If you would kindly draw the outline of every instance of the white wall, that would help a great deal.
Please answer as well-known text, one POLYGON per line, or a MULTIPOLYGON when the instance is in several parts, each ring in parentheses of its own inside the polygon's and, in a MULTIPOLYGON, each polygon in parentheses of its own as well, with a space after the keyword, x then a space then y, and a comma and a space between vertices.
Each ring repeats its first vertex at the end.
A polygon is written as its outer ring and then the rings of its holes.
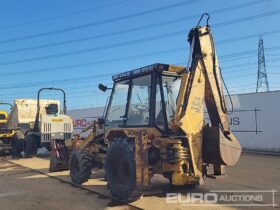
POLYGON ((81 109, 73 110, 69 110, 67 113, 67 115, 69 115, 73 118, 74 134, 77 134, 81 132, 82 130, 83 129, 92 123, 94 119, 96 119, 102 116, 104 108, 103 107, 99 107, 97 108, 81 109))
MULTIPOLYGON (((269 92, 255 93, 235 95, 231 96, 233 103, 234 108, 234 112, 230 116, 231 129, 239 140, 241 144, 244 149, 274 152, 280 152, 280 126, 279 122, 280 116, 280 91, 273 91, 269 92)), ((229 111, 230 111, 231 107, 227 102, 229 111)))
MULTIPOLYGON (((242 94, 231 96, 233 103, 234 109, 233 113, 229 115, 229 121, 232 130, 240 142, 243 148, 249 150, 254 150, 268 152, 280 152, 280 126, 279 122, 280 116, 280 91, 271 91, 273 92, 242 94)), ((102 116, 103 112, 103 108, 99 107, 99 108, 72 110, 67 113, 74 118, 74 127, 75 133, 79 133, 82 129, 92 122, 94 118, 102 116)), ((227 97, 228 110, 231 111, 231 106, 227 97)), ((208 120, 206 116, 206 122, 208 120)))

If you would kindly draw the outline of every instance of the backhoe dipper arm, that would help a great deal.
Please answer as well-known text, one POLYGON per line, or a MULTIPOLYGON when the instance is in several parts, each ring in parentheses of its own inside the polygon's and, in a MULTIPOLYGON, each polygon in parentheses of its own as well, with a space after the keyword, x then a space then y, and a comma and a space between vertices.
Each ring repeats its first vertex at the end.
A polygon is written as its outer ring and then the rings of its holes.
POLYGON ((191 30, 189 34, 189 40, 193 46, 191 71, 196 71, 198 61, 201 65, 202 69, 205 79, 205 102, 208 112, 212 127, 213 126, 219 126, 222 130, 226 137, 230 132, 227 111, 224 94, 223 92, 221 76, 217 57, 216 53, 213 39, 210 27, 206 26, 207 27, 197 27, 191 30))
POLYGON ((194 174, 197 178, 202 176, 202 163, 210 163, 216 165, 233 165, 238 161, 241 151, 240 144, 231 132, 229 127, 227 111, 222 86, 222 82, 213 40, 210 27, 208 25, 203 27, 198 26, 192 29, 189 34, 189 41, 191 45, 191 68, 187 71, 181 72, 182 80, 178 98, 174 121, 173 123, 175 130, 179 128, 187 137, 193 165, 194 174), (211 127, 204 127, 204 104, 206 105, 211 123, 211 127))

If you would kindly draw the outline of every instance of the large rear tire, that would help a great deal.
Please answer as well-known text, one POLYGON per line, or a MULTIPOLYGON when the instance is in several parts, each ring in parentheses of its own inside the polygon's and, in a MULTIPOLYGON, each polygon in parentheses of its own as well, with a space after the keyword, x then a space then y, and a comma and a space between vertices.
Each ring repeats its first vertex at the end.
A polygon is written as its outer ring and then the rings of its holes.
POLYGON ((74 184, 79 185, 83 184, 83 183, 88 181, 91 175, 92 165, 92 161, 91 156, 88 151, 84 150, 74 150, 71 152, 70 161, 70 173, 71 179, 74 184))
POLYGON ((24 148, 24 134, 19 130, 17 131, 16 131, 11 140, 11 154, 13 158, 21 157, 21 152, 23 152, 24 148))
POLYGON ((120 200, 126 203, 133 192, 136 184, 136 169, 134 153, 126 139, 119 139, 112 142, 107 152, 105 162, 105 172, 109 188, 113 196, 117 197, 120 200))

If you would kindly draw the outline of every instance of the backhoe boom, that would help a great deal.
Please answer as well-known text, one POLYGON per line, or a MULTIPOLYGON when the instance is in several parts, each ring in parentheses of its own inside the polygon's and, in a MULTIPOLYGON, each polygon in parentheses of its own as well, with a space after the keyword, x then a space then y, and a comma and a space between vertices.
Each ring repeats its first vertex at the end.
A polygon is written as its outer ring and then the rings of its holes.
POLYGON ((174 121, 173 129, 177 130, 179 129, 184 132, 188 140, 194 168, 195 176, 201 177, 202 173, 202 167, 203 163, 209 163, 214 164, 216 168, 222 165, 233 165, 238 161, 241 151, 241 146, 230 130, 228 121, 228 117, 222 85, 221 76, 210 27, 206 26, 202 27, 198 26, 190 31, 189 36, 192 51, 191 58, 191 69, 181 72, 182 79, 174 121), (204 127, 204 109, 206 105, 211 124, 210 127, 204 127))

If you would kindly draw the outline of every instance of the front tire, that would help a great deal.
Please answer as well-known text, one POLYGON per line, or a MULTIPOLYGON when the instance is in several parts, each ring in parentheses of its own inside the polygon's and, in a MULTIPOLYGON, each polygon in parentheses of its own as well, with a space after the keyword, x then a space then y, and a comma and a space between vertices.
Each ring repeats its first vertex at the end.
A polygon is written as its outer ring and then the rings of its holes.
POLYGON ((135 187, 136 183, 136 169, 134 153, 126 139, 119 139, 112 142, 108 150, 106 155, 105 166, 105 172, 109 188, 113 196, 117 197, 120 201, 127 202, 133 191, 135 187))
POLYGON ((72 182, 77 185, 80 185, 88 181, 90 177, 92 172, 91 173, 92 165, 91 156, 88 151, 84 150, 74 150, 71 152, 70 163, 70 174, 72 182))

